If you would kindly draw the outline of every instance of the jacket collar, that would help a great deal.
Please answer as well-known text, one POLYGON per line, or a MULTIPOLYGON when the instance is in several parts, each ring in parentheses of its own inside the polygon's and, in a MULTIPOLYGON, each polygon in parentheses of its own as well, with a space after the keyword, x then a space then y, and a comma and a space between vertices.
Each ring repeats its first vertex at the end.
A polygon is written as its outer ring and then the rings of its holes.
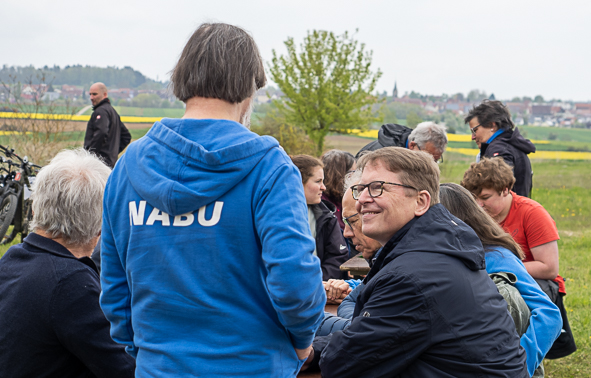
POLYGON ((110 103, 110 101, 108 97, 107 97, 104 99, 95 106, 93 106, 93 110, 95 110, 99 107, 105 103, 111 104, 110 103))
POLYGON ((34 248, 38 252, 48 253, 59 257, 71 259, 79 261, 93 269, 97 274, 99 273, 96 266, 90 257, 86 257, 78 258, 73 255, 67 248, 51 239, 47 238, 35 233, 31 233, 23 240, 23 244, 26 244, 34 248))
POLYGON ((384 267, 403 254, 410 252, 426 252, 444 254, 462 261, 472 271, 485 269, 485 263, 484 250, 480 241, 474 231, 463 222, 454 216, 441 204, 436 204, 420 217, 415 217, 396 233, 384 246, 364 282, 367 282, 384 267))

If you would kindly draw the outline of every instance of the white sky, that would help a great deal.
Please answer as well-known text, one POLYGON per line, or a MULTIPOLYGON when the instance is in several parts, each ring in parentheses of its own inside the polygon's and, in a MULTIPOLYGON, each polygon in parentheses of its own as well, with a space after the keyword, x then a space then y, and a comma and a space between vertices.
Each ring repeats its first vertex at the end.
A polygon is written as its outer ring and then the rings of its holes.
POLYGON ((283 41, 292 36, 299 45, 309 30, 320 29, 341 33, 358 29, 357 39, 373 51, 373 67, 382 69, 383 74, 376 89, 390 93, 396 79, 400 94, 412 90, 428 94, 467 92, 472 89, 484 90, 500 99, 541 94, 547 99, 557 98, 591 102, 591 2, 584 0, 496 0, 492 1, 436 0, 374 0, 356 1, 346 0, 254 1, 124 0, 105 0, 92 2, 67 0, 1 0, 2 20, 0 36, 0 65, 61 65, 130 66, 151 78, 166 80, 187 39, 201 22, 216 21, 239 25, 253 34, 265 61, 270 61, 273 49, 285 53, 283 41))

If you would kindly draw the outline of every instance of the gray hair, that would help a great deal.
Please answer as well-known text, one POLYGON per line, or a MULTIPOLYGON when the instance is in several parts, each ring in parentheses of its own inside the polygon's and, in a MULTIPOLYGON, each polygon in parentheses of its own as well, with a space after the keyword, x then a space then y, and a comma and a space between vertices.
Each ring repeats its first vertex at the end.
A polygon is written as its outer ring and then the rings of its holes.
POLYGON ((426 142, 431 142, 436 149, 442 153, 444 152, 448 141, 446 134, 446 127, 442 125, 439 125, 433 122, 423 122, 417 125, 415 129, 411 133, 408 138, 409 141, 413 141, 419 145, 419 147, 425 147, 426 142))
POLYGON ((256 91, 264 86, 266 82, 263 62, 256 44, 252 37, 244 30, 236 26, 220 23, 203 23, 191 36, 183 50, 176 66, 173 70, 170 84, 174 94, 179 100, 185 102, 194 97, 214 98, 224 100, 233 104, 240 103, 246 99, 252 97, 256 91))
POLYGON ((361 179, 362 172, 360 169, 356 169, 355 171, 351 173, 346 175, 344 181, 344 188, 343 192, 345 192, 352 186, 358 183, 361 179))
POLYGON ((33 230, 41 230, 53 237, 62 237, 66 243, 73 245, 86 245, 100 233, 102 218, 102 202, 104 190, 108 177, 111 171, 100 159, 90 152, 80 148, 73 150, 63 150, 54 157, 49 164, 41 169, 32 187, 33 215, 31 226, 33 230))

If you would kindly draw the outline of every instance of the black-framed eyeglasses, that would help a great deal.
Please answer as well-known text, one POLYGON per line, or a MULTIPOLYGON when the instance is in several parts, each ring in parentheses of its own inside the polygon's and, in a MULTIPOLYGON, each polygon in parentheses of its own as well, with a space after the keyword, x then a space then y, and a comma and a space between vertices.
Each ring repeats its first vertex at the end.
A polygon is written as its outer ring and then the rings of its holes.
POLYGON ((476 134, 476 129, 482 126, 481 124, 478 125, 472 128, 470 128, 471 133, 474 135, 476 134))
POLYGON ((369 194, 371 198, 375 198, 381 196, 383 192, 383 189, 385 184, 398 186, 416 190, 417 191, 419 190, 414 187, 402 184, 382 181, 375 181, 365 185, 360 184, 351 186, 353 198, 356 200, 358 200, 362 192, 367 188, 369 194))
POLYGON ((350 219, 354 217, 360 215, 357 213, 354 214, 347 217, 343 217, 342 219, 344 224, 350 228, 354 235, 354 230, 352 226, 351 222, 349 222, 349 218, 350 219))
MULTIPOLYGON (((440 164, 444 162, 443 157, 443 155, 441 155, 439 159, 438 159, 434 161, 438 164, 440 164)), ((416 145, 419 150, 422 151, 422 150, 418 144, 418 142, 416 145)))

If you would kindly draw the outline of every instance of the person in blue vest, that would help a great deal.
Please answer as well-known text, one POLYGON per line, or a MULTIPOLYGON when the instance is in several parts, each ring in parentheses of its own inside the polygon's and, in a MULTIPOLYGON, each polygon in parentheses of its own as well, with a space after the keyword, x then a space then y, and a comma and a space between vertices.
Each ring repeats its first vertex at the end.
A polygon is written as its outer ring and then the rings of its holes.
POLYGON ((253 38, 242 29, 228 24, 201 24, 189 39, 172 74, 171 81, 175 96, 187 105, 182 119, 165 118, 155 123, 146 136, 131 144, 114 169, 105 190, 101 248, 101 306, 112 327, 111 334, 137 361, 136 376, 213 377, 294 377, 309 353, 315 332, 322 319, 326 299, 319 259, 313 255, 315 242, 310 233, 306 201, 299 171, 275 139, 253 133, 248 128, 255 93, 266 81, 263 62, 253 38))
POLYGON ((510 112, 501 101, 486 100, 473 108, 465 118, 472 134, 472 139, 479 146, 480 152, 477 158, 478 162, 482 158, 499 156, 512 167, 516 182, 512 190, 520 196, 531 197, 533 169, 527 155, 536 151, 534 144, 529 140, 524 138, 511 120, 510 112))

